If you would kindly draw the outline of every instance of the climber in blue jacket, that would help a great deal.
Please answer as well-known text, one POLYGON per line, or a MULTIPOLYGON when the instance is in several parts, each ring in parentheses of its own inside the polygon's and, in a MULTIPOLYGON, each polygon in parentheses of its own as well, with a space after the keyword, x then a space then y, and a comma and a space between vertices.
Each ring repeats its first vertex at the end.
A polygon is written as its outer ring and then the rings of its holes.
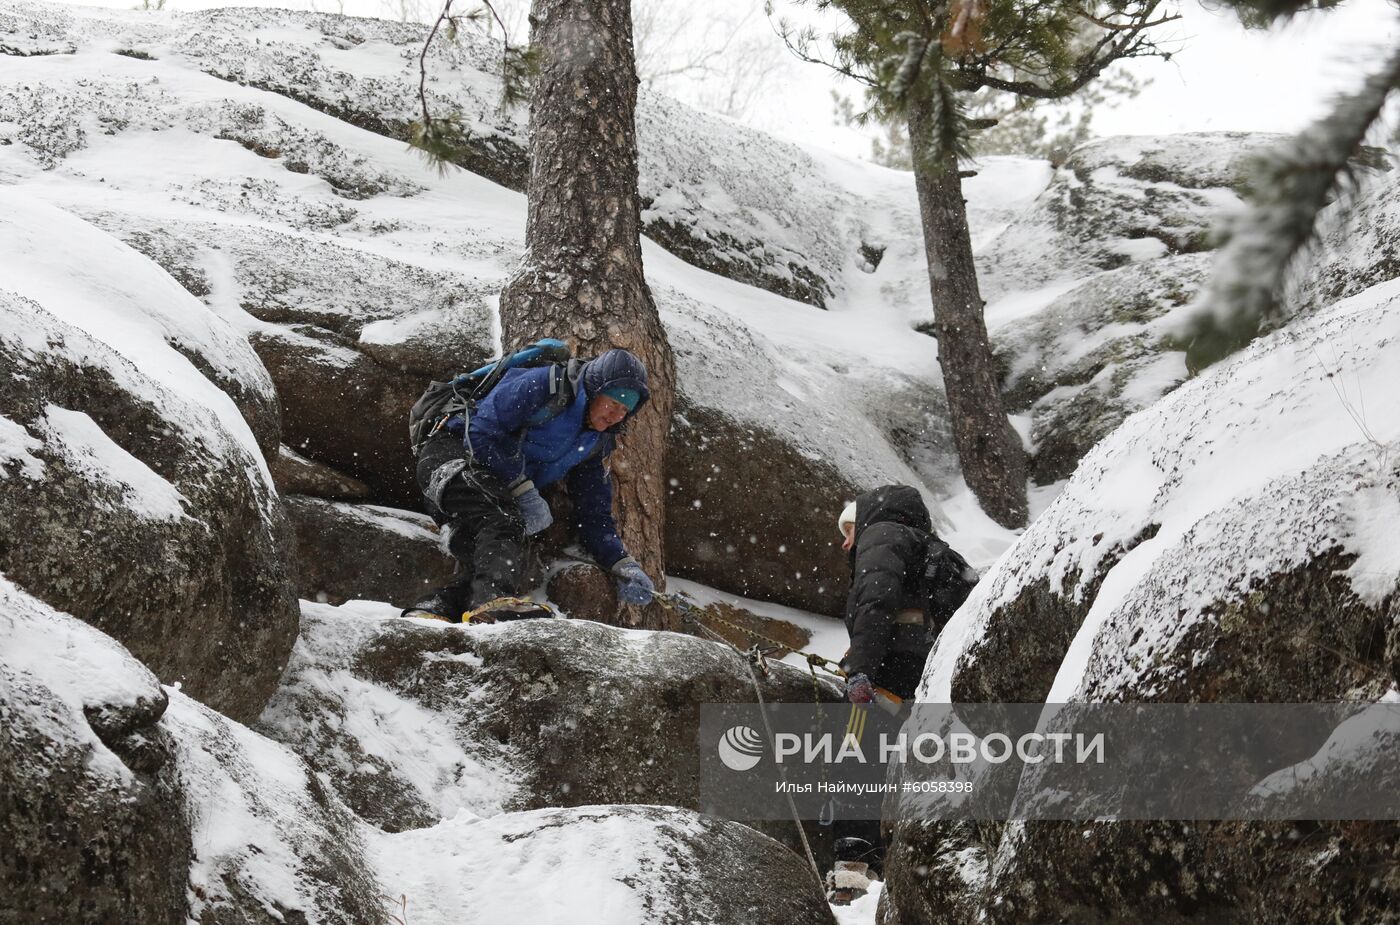
MULTIPOLYGON (((573 526, 580 540, 595 560, 618 580, 620 599, 633 604, 649 604, 655 591, 653 582, 625 549, 612 514, 612 478, 606 464, 617 434, 649 398, 645 366, 627 350, 613 349, 594 359, 509 370, 467 415, 455 415, 421 448, 416 475, 432 514, 448 535, 447 547, 460 564, 453 582, 403 612, 407 616, 428 616, 459 623, 463 614, 520 593, 526 559, 526 537, 546 529, 553 521, 552 511, 539 490, 562 480, 572 503, 573 526)), ((474 619, 507 619, 521 615, 519 609, 505 605, 479 613, 474 619)))

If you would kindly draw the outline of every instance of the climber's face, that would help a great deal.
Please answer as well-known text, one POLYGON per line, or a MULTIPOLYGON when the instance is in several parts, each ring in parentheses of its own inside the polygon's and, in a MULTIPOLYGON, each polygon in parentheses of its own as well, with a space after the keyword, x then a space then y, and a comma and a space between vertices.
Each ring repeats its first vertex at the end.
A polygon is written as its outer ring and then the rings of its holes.
POLYGON ((587 420, 589 427, 600 432, 605 431, 619 423, 628 415, 628 409, 624 404, 606 395, 596 395, 590 399, 587 420))
POLYGON ((845 537, 842 546, 842 550, 849 552, 853 547, 855 543, 856 525, 853 523, 845 522, 841 524, 841 529, 845 537))

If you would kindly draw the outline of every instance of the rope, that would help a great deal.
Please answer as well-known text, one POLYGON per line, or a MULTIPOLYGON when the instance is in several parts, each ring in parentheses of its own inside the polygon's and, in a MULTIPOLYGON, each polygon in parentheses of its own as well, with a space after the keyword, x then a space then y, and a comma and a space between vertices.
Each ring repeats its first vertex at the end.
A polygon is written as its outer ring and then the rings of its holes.
MULTIPOLYGON (((802 844, 807 859, 816 880, 819 891, 825 894, 825 884, 818 864, 815 858, 791 794, 788 788, 784 787, 784 796, 802 844)), ((755 658, 751 655, 746 665, 760 708, 760 714, 770 743, 776 751, 776 736, 767 715, 766 703, 753 668, 755 658)), ((780 777, 786 782, 785 770, 780 768, 780 777)), ((738 653, 737 647, 730 646, 738 653)), ((763 659, 760 652, 758 659, 763 659)), ((757 652, 756 648, 750 652, 757 652)))
MULTIPOLYGON (((656 598, 663 606, 674 610, 693 622, 707 635, 743 657, 760 710, 760 715, 771 746, 776 750, 776 735, 767 714, 766 703, 754 666, 758 665, 766 678, 770 675, 764 650, 756 644, 747 651, 741 650, 695 616, 696 607, 677 594, 657 594, 656 598)), ((825 884, 790 791, 784 786, 784 795, 789 811, 798 833, 803 849, 820 891, 825 892, 825 884)), ((814 700, 819 703, 819 689, 813 659, 828 662, 819 656, 794 650, 788 646, 725 620, 717 618, 719 622, 729 625, 759 639, 776 643, 778 648, 807 656, 813 680, 814 700)), ((786 781, 785 770, 779 767, 780 778, 786 781)))

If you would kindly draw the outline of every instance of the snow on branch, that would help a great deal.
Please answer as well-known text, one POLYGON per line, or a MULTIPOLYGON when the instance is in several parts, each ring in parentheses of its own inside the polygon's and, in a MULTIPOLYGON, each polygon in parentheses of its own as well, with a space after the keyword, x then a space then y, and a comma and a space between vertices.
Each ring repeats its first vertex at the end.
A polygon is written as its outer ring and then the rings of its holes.
POLYGON ((1398 50, 1357 92, 1340 98, 1328 115, 1289 140, 1258 156, 1250 165, 1250 208, 1229 224, 1227 241, 1219 253, 1214 275, 1177 336, 1186 345, 1188 366, 1194 373, 1252 341, 1265 321, 1283 312, 1282 295, 1290 270, 1316 238, 1320 213, 1331 202, 1352 197, 1358 182, 1354 161, 1370 128, 1375 124, 1391 91, 1400 85, 1400 54, 1398 50))

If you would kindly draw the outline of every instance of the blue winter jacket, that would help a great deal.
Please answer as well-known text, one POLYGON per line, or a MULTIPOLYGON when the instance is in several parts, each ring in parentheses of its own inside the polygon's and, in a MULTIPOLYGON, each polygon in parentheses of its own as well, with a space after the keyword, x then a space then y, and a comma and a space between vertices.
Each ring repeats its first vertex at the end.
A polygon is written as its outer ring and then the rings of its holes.
POLYGON ((474 408, 463 442, 475 459, 508 486, 530 479, 540 489, 563 479, 574 508, 575 528, 580 540, 599 564, 608 568, 627 555, 612 515, 612 478, 605 461, 615 447, 615 436, 627 419, 606 432, 594 431, 585 422, 590 397, 615 385, 638 391, 641 400, 628 416, 628 420, 648 399, 645 368, 635 356, 623 350, 612 350, 585 364, 573 364, 571 380, 575 393, 573 401, 560 412, 550 417, 551 381, 556 375, 553 366, 511 369, 474 408))

